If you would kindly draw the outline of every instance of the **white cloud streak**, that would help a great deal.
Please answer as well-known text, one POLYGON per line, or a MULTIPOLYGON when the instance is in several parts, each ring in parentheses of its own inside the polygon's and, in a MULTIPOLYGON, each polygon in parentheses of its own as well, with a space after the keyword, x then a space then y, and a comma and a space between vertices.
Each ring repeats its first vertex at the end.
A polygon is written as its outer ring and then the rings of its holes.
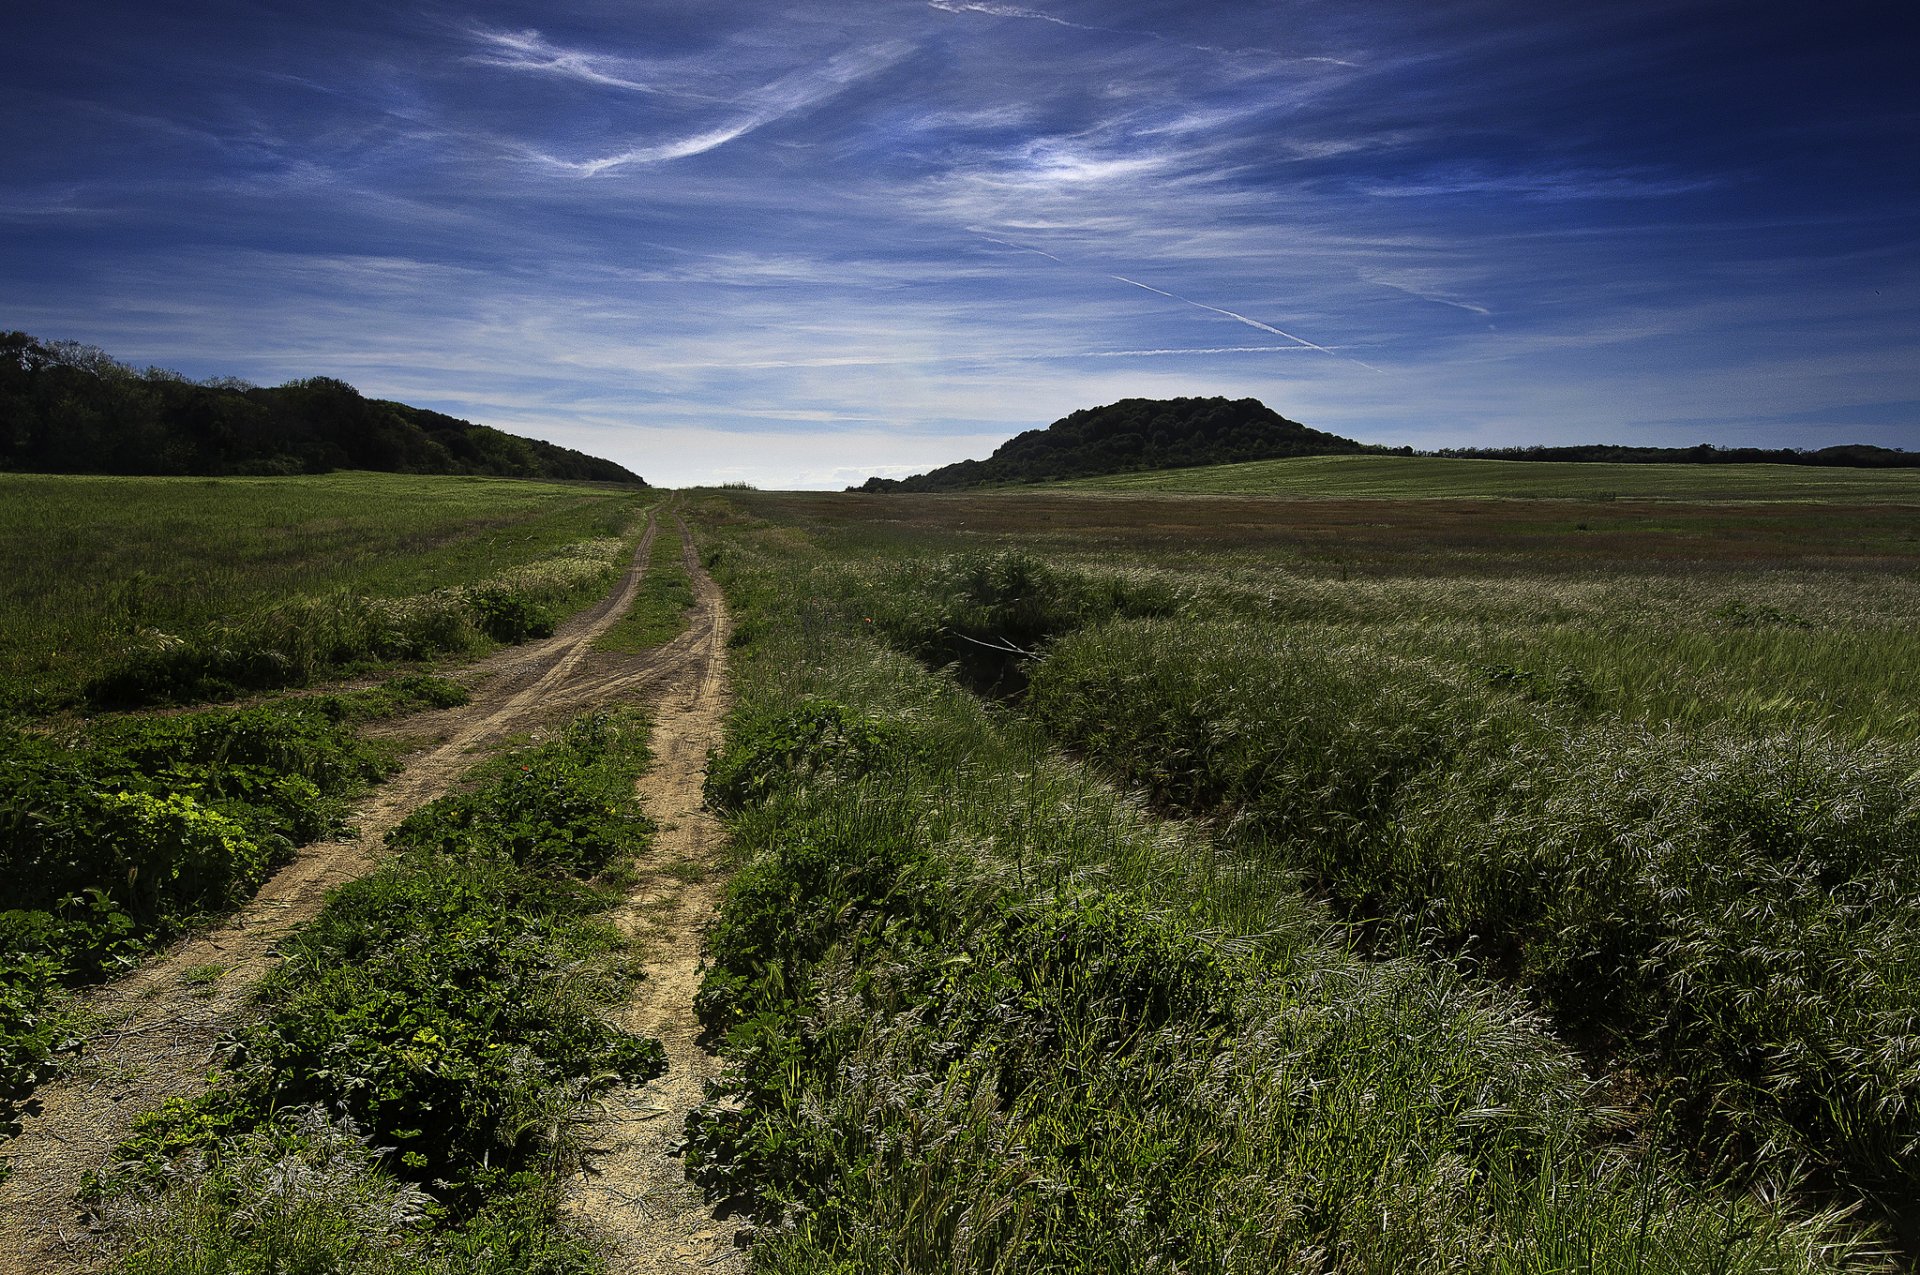
POLYGON ((635 147, 623 152, 584 161, 568 161, 530 148, 526 153, 546 165, 585 176, 682 159, 709 152, 779 120, 821 104, 855 84, 893 66, 905 57, 912 47, 902 42, 892 42, 847 52, 828 60, 824 65, 790 74, 746 96, 743 113, 720 127, 670 141, 635 147))
POLYGON ((1353 362, 1378 373, 1382 370, 1329 347, 1308 340, 1237 312, 1193 300, 1117 274, 1108 276, 1117 281, 1196 308, 1217 314, 1262 331, 1296 342, 1299 346, 1353 362))
POLYGON ((972 14, 1043 22, 1071 29, 1146 39, 1194 51, 1224 56, 1257 55, 1282 58, 1291 61, 1353 67, 1359 64, 1347 60, 1321 56, 1298 57, 1260 48, 1224 48, 1219 46, 1192 44, 1173 39, 1159 32, 1145 29, 1125 29, 1074 22, 1043 11, 984 0, 927 0, 930 8, 956 15, 972 14))
POLYGON ((550 75, 585 83, 649 94, 664 92, 658 85, 634 79, 622 72, 623 60, 555 46, 538 31, 503 32, 478 29, 471 34, 489 48, 487 52, 470 56, 468 62, 492 67, 550 75))

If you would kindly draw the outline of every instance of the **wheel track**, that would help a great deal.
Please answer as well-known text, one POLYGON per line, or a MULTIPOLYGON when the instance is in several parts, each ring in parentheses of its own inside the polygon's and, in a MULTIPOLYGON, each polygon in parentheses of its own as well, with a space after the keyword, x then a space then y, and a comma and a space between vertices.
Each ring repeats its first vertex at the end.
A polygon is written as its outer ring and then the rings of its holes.
POLYGON ((582 1174, 568 1184, 567 1210, 604 1242, 613 1275, 647 1275, 694 1270, 730 1272, 744 1268, 743 1255, 732 1246, 732 1230, 686 1179, 677 1149, 688 1113, 704 1099, 705 1083, 719 1074, 721 1062, 703 1047, 692 1004, 700 982, 701 939, 719 900, 718 863, 724 842, 723 830, 703 805, 702 784, 708 748, 719 743, 728 701, 723 674, 729 624, 718 588, 695 561, 691 539, 681 523, 685 560, 697 601, 691 625, 659 652, 688 651, 668 658, 668 667, 693 673, 674 680, 656 704, 652 741, 653 764, 637 787, 660 828, 636 867, 640 880, 613 920, 643 947, 643 978, 618 1018, 628 1029, 661 1039, 670 1063, 666 1075, 647 1085, 618 1090, 606 1096, 582 1174))
MULTIPOLYGON (((85 1001, 103 1025, 89 1040, 80 1065, 39 1088, 18 1136, 0 1147, 14 1172, 0 1187, 0 1267, 13 1275, 38 1275, 98 1269, 107 1254, 74 1201, 77 1192, 127 1135, 136 1116, 172 1097, 200 1093, 220 1039, 251 1014, 249 995, 275 964, 275 944, 316 915, 330 889, 367 873, 379 860, 386 833, 412 810, 449 790, 477 757, 510 736, 610 700, 644 700, 683 676, 704 687, 717 677, 725 624, 717 591, 701 572, 690 629, 673 642, 637 659, 592 650, 594 641, 630 608, 640 586, 661 518, 654 512, 620 583, 600 604, 568 621, 548 640, 503 650, 472 666, 481 683, 471 705, 410 718, 401 728, 432 731, 440 741, 416 753, 356 811, 354 836, 303 847, 263 885, 252 901, 216 928, 191 936, 118 981, 89 992, 85 1001), (184 973, 216 964, 227 971, 209 986, 188 986, 184 973)), ((691 565, 691 539, 675 517, 691 565)))

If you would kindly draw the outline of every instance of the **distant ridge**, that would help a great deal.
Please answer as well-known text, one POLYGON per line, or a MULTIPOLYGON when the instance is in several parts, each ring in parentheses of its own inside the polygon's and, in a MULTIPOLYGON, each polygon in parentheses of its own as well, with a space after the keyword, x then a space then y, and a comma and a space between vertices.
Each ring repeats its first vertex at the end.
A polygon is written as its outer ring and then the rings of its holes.
POLYGON ((905 479, 870 478, 854 490, 869 492, 923 492, 955 490, 988 485, 1044 482, 1153 470, 1182 468, 1296 456, 1384 451, 1283 418, 1257 399, 1210 398, 1130 399, 1075 412, 1045 428, 1023 432, 1000 446, 984 461, 966 460, 905 479))
POLYGON ((66 341, 42 342, 22 332, 0 332, 0 471, 132 475, 280 475, 350 469, 429 474, 462 474, 647 484, 620 464, 406 404, 363 397, 353 386, 330 377, 313 377, 266 389, 228 378, 196 383, 162 368, 135 370, 94 347, 66 341))

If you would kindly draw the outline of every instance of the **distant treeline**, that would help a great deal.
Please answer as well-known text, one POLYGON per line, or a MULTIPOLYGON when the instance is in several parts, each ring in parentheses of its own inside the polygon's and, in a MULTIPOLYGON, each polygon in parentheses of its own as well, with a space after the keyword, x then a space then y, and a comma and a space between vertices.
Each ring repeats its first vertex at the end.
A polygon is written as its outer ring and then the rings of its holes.
POLYGON ((22 332, 0 332, 0 471, 142 475, 282 475, 347 470, 595 480, 645 484, 625 467, 578 451, 396 402, 364 398, 352 385, 329 377, 313 377, 266 389, 227 377, 197 383, 163 368, 133 369, 94 347, 67 341, 40 341, 22 332))
POLYGON ((1387 451, 1289 421, 1256 399, 1209 398, 1131 399, 1075 412, 1047 427, 1023 432, 998 447, 986 461, 962 461, 904 480, 872 478, 855 490, 870 492, 920 492, 953 490, 988 485, 1043 482, 1142 471, 1195 467, 1293 456, 1387 451))
POLYGON ((1533 461, 1628 463, 1748 464, 1754 463, 1867 468, 1920 468, 1920 453, 1863 444, 1840 445, 1811 450, 1791 448, 1717 447, 1708 443, 1684 448, 1641 447, 1597 444, 1589 445, 1443 449, 1431 454, 1452 458, 1533 461))

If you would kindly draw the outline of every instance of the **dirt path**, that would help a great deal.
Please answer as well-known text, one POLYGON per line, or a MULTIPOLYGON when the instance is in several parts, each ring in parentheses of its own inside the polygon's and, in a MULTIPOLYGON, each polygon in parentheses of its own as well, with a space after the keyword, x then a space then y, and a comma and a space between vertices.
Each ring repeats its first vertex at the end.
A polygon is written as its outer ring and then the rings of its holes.
POLYGON ((719 1062, 699 1045, 692 1004, 699 982, 699 937, 718 900, 717 862, 723 838, 718 825, 703 808, 701 787, 707 749, 719 741, 726 704, 723 669, 728 622, 716 586, 698 567, 688 541, 686 561, 696 594, 695 624, 673 644, 684 643, 698 653, 654 707, 653 766, 638 786, 649 812, 661 826, 648 855, 638 866, 641 880, 614 919, 645 946, 645 976, 623 1016, 624 1026, 662 1039, 669 1057, 669 1072, 657 1082, 608 1095, 584 1175, 570 1184, 568 1211, 607 1241, 613 1275, 654 1275, 658 1272, 737 1271, 744 1263, 731 1242, 733 1227, 715 1219, 673 1153, 688 1112, 703 1099, 703 1083, 717 1072, 719 1062))
MULTIPOLYGON (((126 1135, 134 1118, 171 1096, 198 1093, 219 1038, 246 1015, 249 992, 274 965, 274 943, 316 914, 329 889, 366 873, 378 859, 385 833, 410 811, 448 790, 478 757, 505 740, 598 703, 647 700, 668 687, 684 687, 662 711, 662 720, 678 720, 671 706, 686 700, 717 704, 725 622, 712 581, 698 573, 697 609, 688 632, 652 652, 630 657, 592 650, 592 642, 631 607, 661 520, 652 516, 622 583, 601 604, 569 621, 550 639, 497 652, 471 669, 480 684, 471 705, 407 719, 398 729, 437 740, 406 760, 405 767, 355 812, 355 837, 306 846, 264 886, 252 902, 220 927, 186 941, 88 998, 103 1023, 76 1069, 41 1088, 20 1135, 0 1148, 15 1171, 0 1187, 0 1265, 11 1275, 45 1275, 94 1268, 103 1256, 73 1203, 74 1193, 126 1135)), ((692 758, 695 798, 703 754, 692 758)))

